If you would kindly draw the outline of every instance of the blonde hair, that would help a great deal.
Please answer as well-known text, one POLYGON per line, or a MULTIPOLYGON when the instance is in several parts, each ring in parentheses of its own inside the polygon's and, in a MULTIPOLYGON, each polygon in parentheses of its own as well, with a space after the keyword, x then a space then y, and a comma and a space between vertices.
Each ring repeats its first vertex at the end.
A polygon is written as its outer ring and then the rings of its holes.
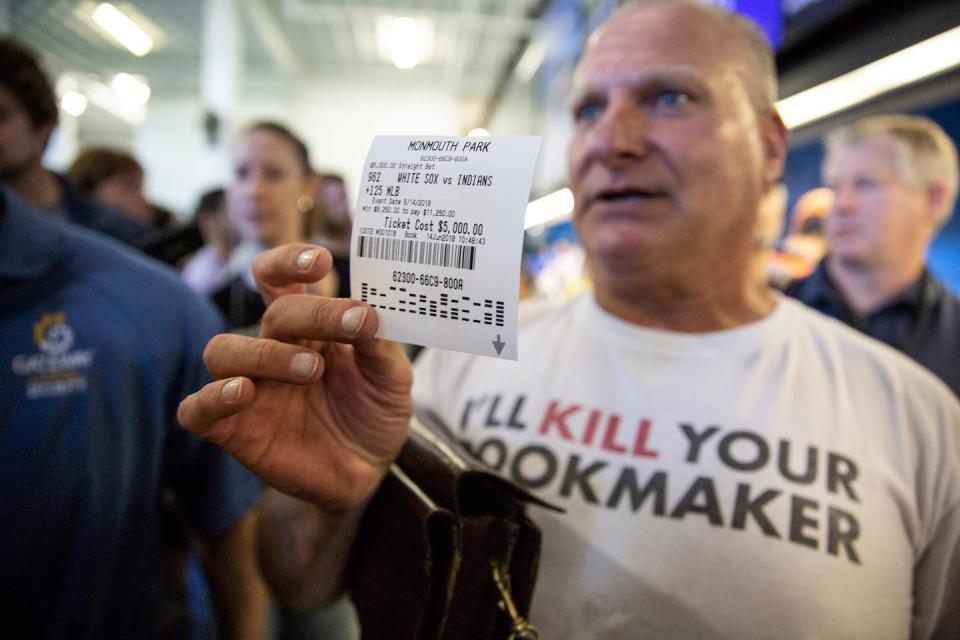
POLYGON ((864 118, 832 132, 825 137, 826 155, 823 167, 825 176, 829 173, 839 151, 852 146, 858 146, 872 141, 885 139, 892 142, 896 163, 904 180, 914 186, 921 187, 937 182, 943 183, 947 190, 947 195, 936 219, 941 227, 948 219, 956 199, 958 187, 958 157, 956 145, 937 123, 926 117, 907 115, 882 115, 864 118))

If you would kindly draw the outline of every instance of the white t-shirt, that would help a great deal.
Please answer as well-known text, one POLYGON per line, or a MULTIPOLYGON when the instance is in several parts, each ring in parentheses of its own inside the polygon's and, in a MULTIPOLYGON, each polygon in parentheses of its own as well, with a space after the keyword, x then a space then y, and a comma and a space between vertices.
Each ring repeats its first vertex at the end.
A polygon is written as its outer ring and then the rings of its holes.
MULTIPOLYGON (((554 309, 524 310, 517 363, 431 349, 415 366, 415 401, 436 411, 475 453, 542 497, 567 509, 562 515, 530 508, 544 532, 544 549, 531 618, 549 640, 596 638, 862 638, 871 640, 933 637, 934 630, 958 623, 960 519, 960 405, 941 382, 898 353, 788 299, 780 298, 769 317, 745 327, 703 334, 683 334, 637 327, 603 312, 588 293, 554 309)), ((958 638, 955 625, 942 636, 958 638)))

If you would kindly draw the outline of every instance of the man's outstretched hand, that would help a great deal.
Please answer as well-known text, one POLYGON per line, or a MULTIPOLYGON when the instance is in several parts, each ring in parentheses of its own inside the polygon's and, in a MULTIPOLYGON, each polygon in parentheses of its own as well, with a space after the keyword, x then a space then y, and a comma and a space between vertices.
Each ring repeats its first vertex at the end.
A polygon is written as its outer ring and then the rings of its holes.
POLYGON ((348 511, 360 506, 371 496, 403 444, 411 412, 410 386, 413 379, 409 362, 398 344, 374 338, 378 323, 375 312, 365 304, 349 299, 323 298, 307 294, 309 284, 319 281, 330 270, 331 258, 324 248, 294 243, 265 252, 254 261, 254 276, 268 306, 258 338, 227 334, 214 337, 207 346, 203 359, 215 380, 182 402, 177 416, 185 428, 225 449, 270 485, 331 511, 348 511))

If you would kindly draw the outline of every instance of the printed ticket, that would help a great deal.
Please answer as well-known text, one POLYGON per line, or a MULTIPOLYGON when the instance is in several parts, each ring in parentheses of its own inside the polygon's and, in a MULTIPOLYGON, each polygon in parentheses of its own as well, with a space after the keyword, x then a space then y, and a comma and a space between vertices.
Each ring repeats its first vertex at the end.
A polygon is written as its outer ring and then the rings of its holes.
POLYGON ((373 141, 365 163, 353 227, 351 266, 351 295, 375 308, 381 321, 378 336, 397 341, 516 360, 519 281, 524 217, 541 137, 535 136, 449 137, 377 136, 373 141))

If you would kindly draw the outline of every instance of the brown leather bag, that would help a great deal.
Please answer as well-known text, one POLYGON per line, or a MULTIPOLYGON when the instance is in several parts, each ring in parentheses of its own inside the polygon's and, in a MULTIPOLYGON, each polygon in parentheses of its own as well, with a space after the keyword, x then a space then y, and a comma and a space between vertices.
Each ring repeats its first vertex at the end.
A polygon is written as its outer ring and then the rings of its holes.
POLYGON ((434 416, 421 413, 412 423, 407 442, 367 510, 355 547, 352 561, 351 594, 358 613, 363 639, 378 640, 497 640, 539 638, 539 633, 526 621, 537 575, 541 533, 525 514, 526 504, 533 503, 555 510, 472 457, 434 416))

